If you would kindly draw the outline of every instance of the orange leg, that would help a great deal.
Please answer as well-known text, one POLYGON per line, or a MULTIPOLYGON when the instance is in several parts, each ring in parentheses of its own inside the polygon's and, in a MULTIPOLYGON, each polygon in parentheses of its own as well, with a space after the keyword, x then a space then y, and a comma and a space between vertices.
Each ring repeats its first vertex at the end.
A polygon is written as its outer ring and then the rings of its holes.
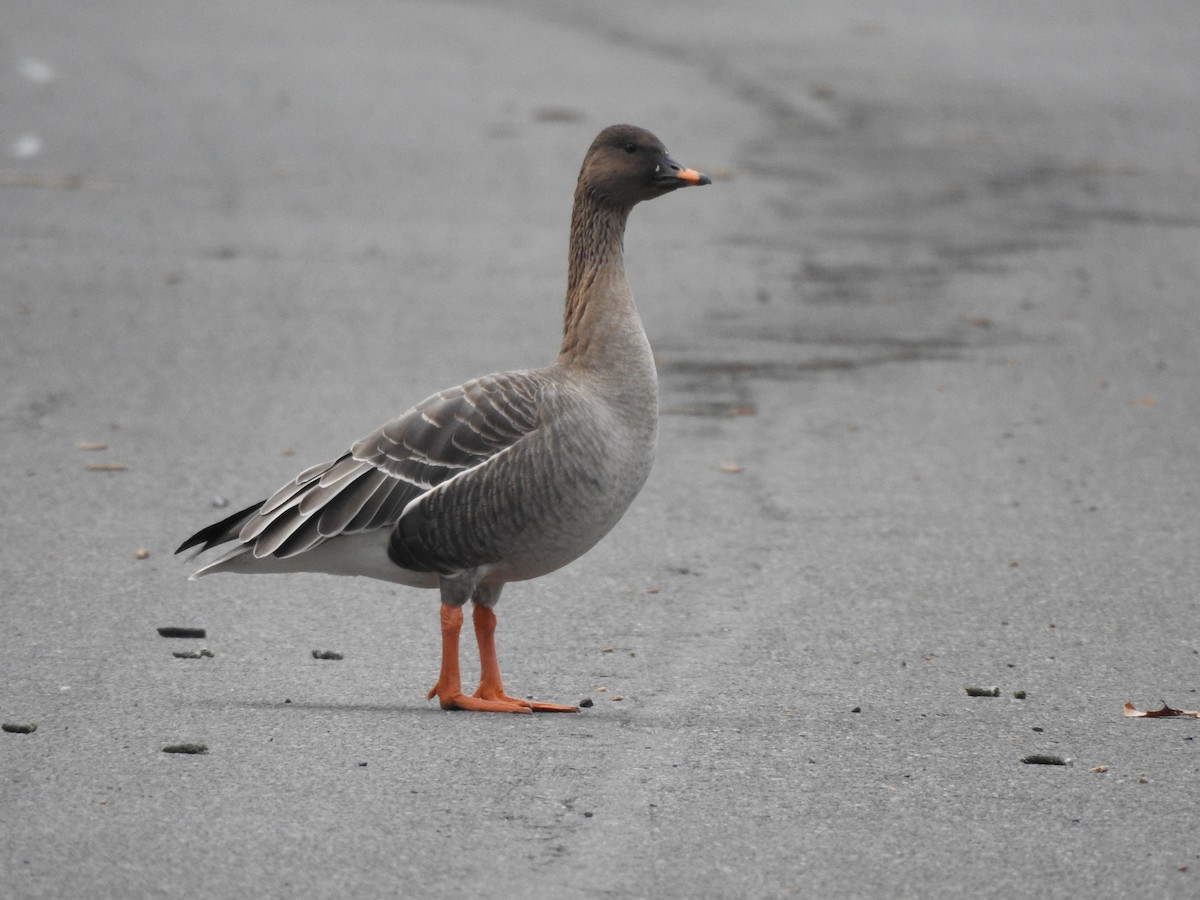
POLYGON ((527 704, 510 698, 467 697, 462 693, 458 654, 459 648, 459 636, 463 620, 462 606, 442 604, 440 610, 442 645, 442 661, 438 681, 428 694, 428 698, 438 697, 441 708, 446 709, 523 713, 533 712, 527 704))
POLYGON ((473 620, 479 651, 481 676, 479 685, 473 696, 476 700, 516 704, 530 711, 548 712, 578 712, 578 707, 536 702, 514 698, 505 694, 501 679, 494 641, 496 618, 494 611, 488 606, 476 604, 473 610, 473 620))

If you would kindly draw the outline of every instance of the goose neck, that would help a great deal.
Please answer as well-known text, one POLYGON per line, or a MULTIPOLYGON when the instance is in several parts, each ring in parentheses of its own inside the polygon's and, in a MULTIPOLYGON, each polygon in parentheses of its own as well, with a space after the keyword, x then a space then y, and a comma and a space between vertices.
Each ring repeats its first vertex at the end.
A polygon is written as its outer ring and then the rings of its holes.
POLYGON ((605 203, 581 185, 576 195, 570 233, 568 278, 561 359, 577 357, 592 344, 592 334, 614 318, 637 318, 623 264, 623 239, 629 210, 605 203))

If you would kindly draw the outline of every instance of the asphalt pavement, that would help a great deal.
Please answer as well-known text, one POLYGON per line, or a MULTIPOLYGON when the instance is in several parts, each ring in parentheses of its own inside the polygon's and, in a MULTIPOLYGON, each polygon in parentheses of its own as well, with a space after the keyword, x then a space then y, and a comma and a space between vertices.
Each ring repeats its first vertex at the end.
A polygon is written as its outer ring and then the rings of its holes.
POLYGON ((160 2, 8 3, 0 23, 0 444, 6 475, 0 538, 0 720, 37 731, 0 733, 0 894, 6 897, 837 898, 1186 898, 1200 895, 1200 720, 1126 718, 1122 705, 1200 709, 1200 175, 1198 7, 1179 2, 711 2, 160 2), (600 128, 621 120, 648 128, 715 183, 637 208, 626 241, 627 270, 660 365, 663 413, 657 467, 633 510, 598 548, 562 572, 505 590, 497 639, 507 688, 522 696, 593 704, 574 717, 445 713, 424 698, 438 664, 437 595, 359 579, 218 576, 192 584, 174 548, 197 528, 268 493, 435 390, 484 372, 548 363, 558 346, 570 198, 582 153, 600 128), (203 639, 160 637, 166 626, 205 628, 203 639))

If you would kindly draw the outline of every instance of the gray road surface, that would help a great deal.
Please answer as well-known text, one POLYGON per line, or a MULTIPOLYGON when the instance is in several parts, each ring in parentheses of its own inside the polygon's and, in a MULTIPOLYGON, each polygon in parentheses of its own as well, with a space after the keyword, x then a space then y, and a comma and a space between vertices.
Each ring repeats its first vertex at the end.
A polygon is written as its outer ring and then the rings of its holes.
POLYGON ((6 477, 0 529, 0 718, 39 730, 0 736, 0 893, 7 897, 644 897, 1179 898, 1200 896, 1200 722, 1124 719, 1122 703, 1200 708, 1200 304, 1199 10, 1193 2, 719 2, 703 3, 163 2, 7 3, 0 21, 0 435, 6 477), (490 370, 545 363, 557 347, 569 200, 580 157, 596 130, 617 120, 648 126, 716 183, 637 209, 628 239, 629 272, 660 361, 664 412, 658 468, 626 521, 589 556, 554 576, 509 589, 500 610, 500 660, 514 692, 596 704, 575 718, 449 714, 424 701, 438 658, 435 595, 364 581, 315 577, 187 580, 173 547, 229 504, 250 503, 435 389, 490 370), (160 639, 162 625, 205 626, 205 642, 160 639), (164 755, 165 744, 206 742, 204 756, 164 755), (1035 752, 1069 758, 1069 766, 1022 765, 1035 752), (964 685, 999 686, 1000 698, 968 698, 964 685), (340 650, 343 662, 313 660, 311 649, 340 650), (214 658, 173 658, 205 646, 214 658))

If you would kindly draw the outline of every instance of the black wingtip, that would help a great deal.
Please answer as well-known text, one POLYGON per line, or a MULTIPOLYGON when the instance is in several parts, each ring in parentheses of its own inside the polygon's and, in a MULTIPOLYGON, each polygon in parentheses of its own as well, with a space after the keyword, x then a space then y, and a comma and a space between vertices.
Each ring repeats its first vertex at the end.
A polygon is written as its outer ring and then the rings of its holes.
POLYGON ((200 530, 187 539, 175 552, 177 554, 197 546, 203 545, 203 551, 234 539, 244 523, 249 517, 259 510, 266 501, 265 499, 245 508, 223 519, 200 530))

